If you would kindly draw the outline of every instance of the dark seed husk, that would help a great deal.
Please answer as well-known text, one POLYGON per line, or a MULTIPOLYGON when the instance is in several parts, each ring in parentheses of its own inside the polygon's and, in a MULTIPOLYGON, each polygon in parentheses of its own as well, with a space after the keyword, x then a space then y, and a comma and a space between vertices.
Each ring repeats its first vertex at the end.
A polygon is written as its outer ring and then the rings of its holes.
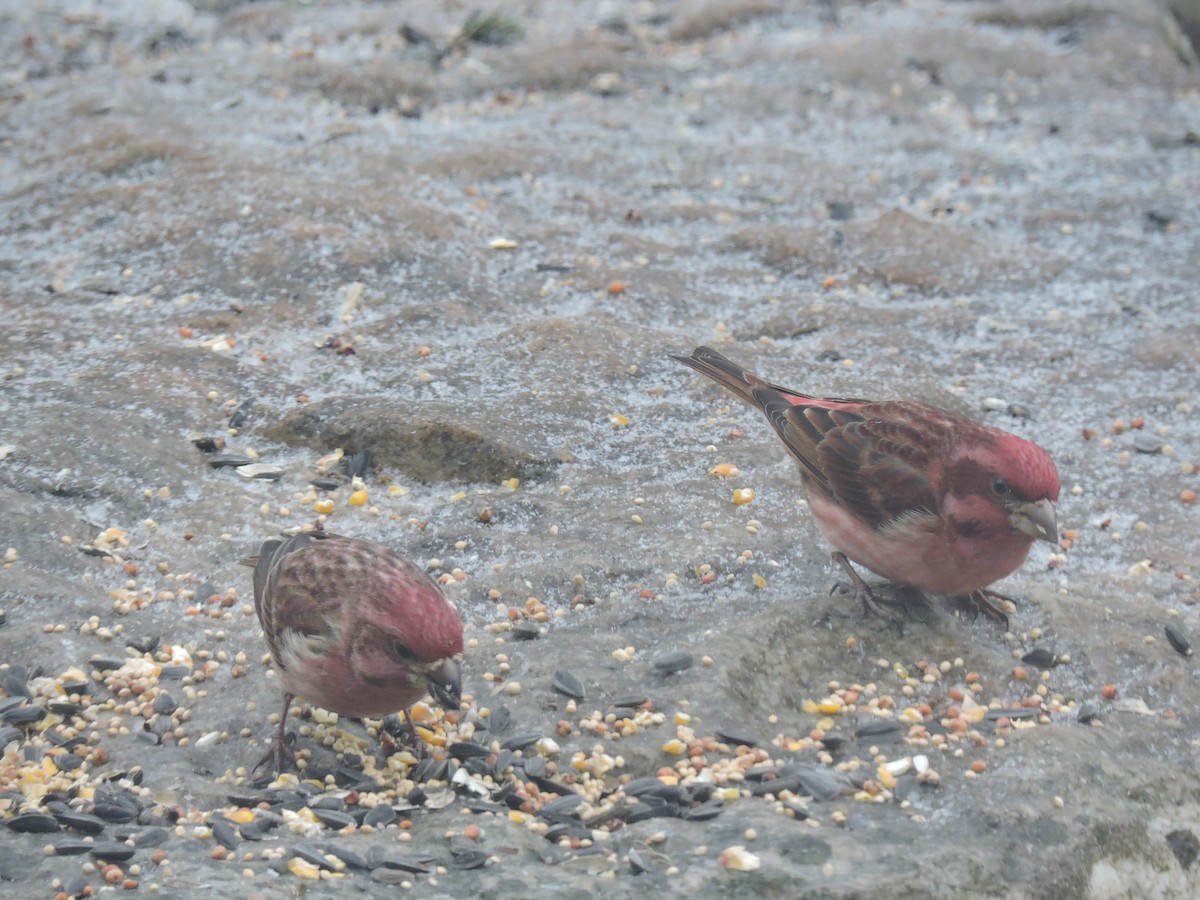
POLYGON ((18 726, 31 725, 40 721, 46 716, 46 712, 41 706, 19 706, 8 710, 0 718, 9 725, 18 726))
POLYGON ((345 810, 345 801, 340 797, 332 795, 324 795, 312 799, 309 804, 310 808, 314 810, 319 809, 330 809, 340 811, 345 810))
POLYGON ((72 717, 81 713, 82 709, 80 704, 65 700, 52 700, 47 703, 47 707, 50 711, 66 717, 72 717))
POLYGON ((497 755, 496 759, 492 767, 492 773, 498 779, 513 763, 516 755, 510 750, 501 750, 497 755))
POLYGON ((189 438, 193 444, 200 452, 207 453, 215 453, 223 449, 225 445, 225 441, 223 437, 218 436, 198 435, 191 435, 189 438))
POLYGON ((69 810, 54 813, 55 817, 60 824, 78 832, 89 835, 98 835, 105 829, 105 821, 96 816, 69 810))
POLYGON ((684 651, 677 651, 654 660, 653 667, 662 674, 674 674, 690 669, 693 664, 693 655, 684 651))
POLYGON ((121 840, 132 840, 135 846, 140 849, 158 847, 167 841, 170 835, 166 828, 157 826, 143 827, 127 827, 114 829, 114 835, 121 840))
POLYGON ((481 800, 472 800, 467 802, 466 807, 470 812, 477 813, 503 813, 507 808, 503 803, 481 800))
POLYGON ((60 830, 59 822, 53 816, 42 813, 32 812, 19 814, 5 821, 5 825, 12 831, 20 833, 35 833, 39 834, 56 832, 60 830))
POLYGON ((257 842, 264 839, 266 833, 256 820, 239 826, 238 831, 242 839, 248 841, 257 842))
POLYGON ((427 866, 433 861, 434 857, 420 854, 401 854, 378 845, 370 847, 367 856, 367 861, 372 870, 383 868, 393 869, 418 874, 427 874, 430 870, 427 866))
POLYGON ((159 636, 148 636, 143 638, 129 639, 126 642, 126 646, 131 647, 142 653, 151 653, 158 648, 160 641, 159 636))
POLYGON ((1085 701, 1080 706, 1077 715, 1077 720, 1082 724, 1090 724, 1099 718, 1100 710, 1097 704, 1091 701, 1085 701))
POLYGON ((585 697, 584 685, 580 679, 572 673, 566 670, 559 670, 554 673, 552 684, 554 690, 571 698, 579 700, 585 697))
POLYGON ((525 620, 521 620, 514 624, 511 628, 511 634, 514 640, 526 641, 536 639, 540 637, 542 633, 541 629, 536 623, 525 620))
POLYGON ((341 811, 317 808, 312 810, 317 819, 323 823, 326 827, 337 830, 352 826, 356 824, 354 817, 341 811))
POLYGON ((632 874, 637 875, 657 869, 663 860, 662 855, 654 852, 645 847, 635 847, 630 849, 628 857, 632 874))
POLYGON ((448 753, 451 757, 461 762, 469 759, 478 758, 484 758, 490 756, 491 752, 489 748, 480 744, 470 741, 460 741, 449 746, 448 753))
POLYGON ((428 798, 426 791, 420 787, 414 787, 406 797, 406 802, 416 807, 422 807, 428 798))
POLYGON ((723 812, 725 806, 724 801, 717 798, 713 798, 697 806, 689 808, 683 810, 682 818, 689 821, 706 821, 716 817, 723 812))
POLYGON ((1026 720, 1036 718, 1041 714, 1039 708, 1023 707, 1016 708, 994 709, 989 709, 985 714, 984 719, 990 721, 995 721, 1002 718, 1006 718, 1014 721, 1019 720, 1026 720))
POLYGON ((1165 626, 1165 633, 1169 643, 1175 651, 1184 656, 1188 656, 1192 655, 1192 651, 1188 637, 1182 627, 1174 623, 1170 623, 1165 626))
POLYGON ((521 761, 521 766, 525 776, 532 779, 545 776, 548 770, 548 767, 545 759, 539 756, 534 756, 521 761))
POLYGON ((640 803, 631 807, 629 814, 625 818, 625 823, 631 824, 654 818, 679 818, 681 811, 677 804, 665 803, 640 803))
POLYGON ((21 740, 24 736, 24 732, 13 726, 0 727, 0 750, 11 742, 21 740))
POLYGON ((170 694, 166 692, 160 692, 155 698, 152 707, 154 712, 164 715, 171 715, 178 708, 178 704, 170 694))
POLYGON ((799 779, 804 792, 820 802, 834 799, 841 794, 844 783, 828 771, 814 766, 798 765, 783 767, 790 774, 795 774, 799 779))
POLYGON ((543 835, 546 840, 555 844, 564 838, 573 839, 587 839, 591 837, 591 832, 578 821, 565 820, 549 826, 543 835))
POLYGON ((339 845, 326 843, 318 845, 319 851, 334 856, 351 868, 366 870, 370 868, 367 860, 359 854, 345 847, 339 845))
POLYGON ((160 680, 179 680, 191 674, 191 669, 187 666, 179 664, 162 666, 159 673, 160 680))
POLYGON ((448 777, 449 768, 447 760, 438 760, 431 757, 426 757, 417 764, 413 771, 413 780, 419 783, 425 783, 433 781, 445 781, 448 777))
POLYGON ((240 429, 248 422, 255 403, 254 399, 247 399, 238 405, 231 413, 229 419, 229 428, 240 429))
POLYGON ((531 776, 530 779, 539 789, 542 793, 551 792, 564 796, 576 793, 575 789, 567 785, 539 776, 531 776))
POLYGON ((244 454, 230 453, 218 453, 210 457, 208 461, 210 466, 215 469, 230 467, 237 467, 254 463, 256 460, 244 454))
POLYGON ((375 827, 384 827, 397 821, 399 817, 396 811, 392 806, 385 804, 380 804, 367 811, 363 819, 363 824, 375 827))
POLYGON ((643 694, 623 696, 613 700, 610 706, 616 708, 625 708, 636 709, 648 702, 648 697, 643 694))
POLYGON ((248 794, 237 793, 226 795, 227 800, 233 805, 238 807, 251 808, 255 807, 264 800, 264 796, 257 794, 248 794))
POLYGON ((381 866, 377 868, 372 869, 370 877, 374 881, 378 883, 390 885, 399 885, 410 880, 410 873, 405 870, 386 867, 381 866))
POLYGON ((130 809, 127 805, 107 802, 96 802, 93 807, 94 814, 107 822, 128 823, 137 817, 137 808, 130 809))
POLYGON ((872 739, 895 736, 904 731, 904 726, 900 721, 884 719, 875 719, 867 722, 855 729, 854 737, 859 740, 867 738, 872 739))
POLYGON ((237 830, 233 824, 223 817, 214 816, 211 823, 212 835, 215 840, 226 849, 234 850, 240 841, 237 830))
POLYGON ((522 734, 515 735, 505 740, 501 745, 502 749, 517 751, 523 751, 533 746, 541 739, 541 735, 537 734, 522 734))
POLYGON ((489 717, 481 722, 485 722, 489 732, 494 735, 499 735, 504 733, 508 729, 511 724, 511 712, 506 706, 500 706, 491 710, 489 717))
POLYGON ((161 736, 153 730, 143 730, 135 733, 135 739, 142 743, 154 746, 161 745, 161 736))
POLYGON ((72 753, 63 753, 53 757, 55 764, 60 771, 69 772, 73 771, 79 768, 84 762, 83 758, 76 754, 72 753))
POLYGON ((61 856, 70 856, 86 854, 91 851, 94 845, 93 842, 80 839, 68 839, 56 842, 52 845, 54 849, 55 854, 61 856))
POLYGON ((300 842, 291 847, 291 856, 299 858, 313 865, 326 870, 332 871, 336 868, 325 858, 325 854, 315 846, 304 842, 300 842))
POLYGON ((99 657, 94 657, 89 660, 88 665, 90 669, 101 672, 110 671, 118 669, 124 664, 124 660, 118 659, 99 657))
POLYGON ((553 819, 560 818, 569 814, 577 808, 585 800, 580 794, 572 794, 561 796, 542 807, 538 812, 538 816, 545 819, 553 819))
POLYGON ((1029 665, 1042 669, 1050 669, 1054 668, 1059 664, 1057 656, 1049 650, 1044 648, 1036 648, 1021 657, 1021 661, 1029 665))
POLYGON ((481 868, 487 864, 489 859, 488 853, 482 850, 474 850, 469 852, 455 855, 452 859, 450 867, 454 869, 463 871, 481 868))
POLYGON ((717 739, 731 746, 736 746, 757 747, 759 742, 756 738, 738 730, 727 728, 718 728, 714 731, 717 739))
POLYGON ((135 852, 136 848, 124 842, 118 841, 104 841, 94 843, 90 850, 91 855, 97 858, 112 862, 119 862, 131 859, 135 852))
POLYGON ((32 695, 28 688, 24 677, 19 677, 10 671, 4 678, 2 683, 2 687, 10 697, 23 697, 27 699, 31 699, 32 695))

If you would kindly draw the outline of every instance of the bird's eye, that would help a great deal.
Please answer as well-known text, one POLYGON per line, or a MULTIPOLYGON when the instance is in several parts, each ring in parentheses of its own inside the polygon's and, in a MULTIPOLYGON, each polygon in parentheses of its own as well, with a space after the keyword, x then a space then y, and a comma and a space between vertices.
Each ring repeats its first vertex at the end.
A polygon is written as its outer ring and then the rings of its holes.
POLYGON ((393 639, 391 648, 394 656, 401 661, 411 660, 413 655, 409 648, 403 642, 398 639, 393 639))
POLYGON ((1002 496, 1008 496, 1011 492, 1011 486, 1004 479, 996 478, 993 484, 993 489, 996 494, 1002 496))

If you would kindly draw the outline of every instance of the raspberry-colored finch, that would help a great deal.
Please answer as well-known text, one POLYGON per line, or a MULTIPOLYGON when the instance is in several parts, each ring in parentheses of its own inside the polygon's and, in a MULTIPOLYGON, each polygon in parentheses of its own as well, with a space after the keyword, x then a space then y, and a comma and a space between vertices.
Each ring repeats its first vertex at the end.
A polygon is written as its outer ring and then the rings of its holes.
POLYGON ((854 561, 891 582, 933 594, 970 598, 981 608, 1004 618, 988 601, 988 596, 1008 599, 985 588, 1021 566, 1035 539, 1058 543, 1055 506, 1061 488, 1055 465, 1045 450, 1021 437, 979 424, 959 414, 914 401, 817 398, 768 383, 707 347, 698 347, 690 357, 672 357, 706 375, 761 410, 800 465, 812 515, 824 537, 836 548, 833 558, 847 574, 863 611, 894 618, 881 604, 888 603, 859 577, 849 562, 854 561))
POLYGON ((257 556, 242 561, 252 566, 256 611, 284 692, 283 713, 270 750, 257 767, 273 760, 279 772, 293 761, 285 731, 286 716, 294 695, 345 717, 380 717, 402 710, 408 718, 408 708, 429 690, 456 707, 460 697, 460 662, 463 649, 462 625, 454 608, 427 573, 381 544, 317 531, 264 542, 257 556))

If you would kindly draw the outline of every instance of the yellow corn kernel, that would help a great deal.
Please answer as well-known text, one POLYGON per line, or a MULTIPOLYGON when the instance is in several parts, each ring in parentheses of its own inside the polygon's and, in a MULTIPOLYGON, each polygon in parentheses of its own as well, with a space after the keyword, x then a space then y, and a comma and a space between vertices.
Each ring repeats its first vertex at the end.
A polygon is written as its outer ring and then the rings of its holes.
POLYGON ((736 505, 743 505, 752 502, 755 498, 755 492, 753 488, 735 489, 732 498, 732 502, 736 505))

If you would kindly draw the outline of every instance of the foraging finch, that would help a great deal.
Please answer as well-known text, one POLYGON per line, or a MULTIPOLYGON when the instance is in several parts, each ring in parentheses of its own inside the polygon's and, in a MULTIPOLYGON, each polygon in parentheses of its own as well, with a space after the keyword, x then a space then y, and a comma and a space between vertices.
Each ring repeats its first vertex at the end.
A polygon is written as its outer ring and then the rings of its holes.
POLYGON ((280 772, 292 761, 284 728, 290 703, 296 694, 318 706, 348 717, 381 717, 402 709, 407 719, 409 707, 429 690, 456 707, 460 699, 460 662, 463 649, 462 625, 454 608, 426 572, 379 543, 317 532, 264 542, 257 556, 242 561, 252 566, 256 611, 284 692, 283 712, 269 752, 258 766, 272 759, 280 772))
POLYGON ((853 571, 851 560, 895 584, 938 595, 969 597, 981 608, 1004 618, 987 600, 988 596, 1008 599, 985 588, 1021 566, 1035 540, 1058 541, 1054 506, 1061 488, 1054 463, 1043 448, 1010 433, 980 425, 964 416, 919 402, 816 398, 766 382, 707 347, 698 347, 690 357, 673 356, 760 408, 799 465, 813 516, 822 534, 836 549, 834 560, 847 572, 862 610, 893 618, 881 605, 886 602, 853 571))

